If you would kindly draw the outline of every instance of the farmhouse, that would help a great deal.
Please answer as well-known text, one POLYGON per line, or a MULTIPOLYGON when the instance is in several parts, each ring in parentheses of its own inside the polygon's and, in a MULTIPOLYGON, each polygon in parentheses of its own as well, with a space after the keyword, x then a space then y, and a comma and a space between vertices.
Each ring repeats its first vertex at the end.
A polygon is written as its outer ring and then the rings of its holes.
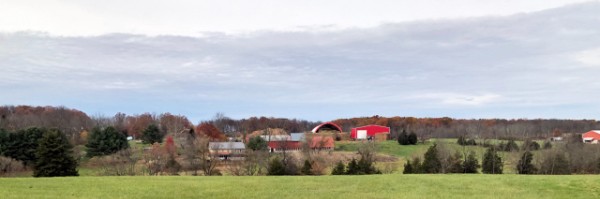
POLYGON ((594 130, 587 132, 582 135, 582 139, 584 143, 591 143, 595 144, 599 143, 600 137, 600 130, 594 130))
POLYGON ((375 125, 366 125, 368 126, 364 126, 353 128, 352 127, 350 137, 356 140, 373 139, 377 137, 379 139, 386 140, 388 136, 390 133, 390 128, 385 126, 375 125))
POLYGON ((244 159, 245 147, 244 143, 240 142, 209 142, 209 150, 211 154, 212 157, 217 156, 222 160, 242 160, 244 159))

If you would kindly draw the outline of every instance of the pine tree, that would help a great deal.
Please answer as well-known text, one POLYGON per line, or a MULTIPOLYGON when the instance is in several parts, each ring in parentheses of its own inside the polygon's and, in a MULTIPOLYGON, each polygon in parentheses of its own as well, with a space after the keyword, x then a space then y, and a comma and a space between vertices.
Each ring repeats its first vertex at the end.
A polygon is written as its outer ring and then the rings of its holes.
POLYGON ((413 167, 410 160, 406 160, 408 161, 404 164, 404 167, 403 174, 410 174, 414 173, 413 167))
POLYGON ((482 164, 482 172, 488 174, 502 174, 503 172, 503 162, 501 158, 498 154, 494 147, 489 147, 484 155, 484 158, 482 164))
POLYGON ((332 175, 344 175, 346 171, 345 170, 345 165, 341 162, 343 161, 339 161, 332 171, 332 175))
POLYGON ((437 144, 434 144, 428 149, 424 156, 424 159, 422 167, 422 171, 425 173, 440 173, 441 171, 441 162, 438 157, 438 155, 437 144))
POLYGON ((481 166, 480 165, 476 157, 475 158, 475 154, 472 150, 466 158, 463 165, 464 165, 464 173, 478 173, 477 169, 481 166))
POLYGON ((518 162, 517 167, 518 174, 534 174, 537 170, 532 163, 533 158, 533 154, 529 151, 525 151, 518 162))
POLYGON ((313 175, 312 170, 312 165, 309 160, 305 160, 304 163, 303 167, 301 169, 301 173, 305 175, 313 175))
POLYGON ((87 157, 100 156, 112 154, 129 147, 126 135, 122 133, 117 131, 114 127, 107 127, 103 129, 97 128, 93 129, 91 134, 86 145, 87 157))
POLYGON ((350 161, 352 162, 349 162, 347 167, 346 174, 350 175, 354 175, 358 174, 359 170, 357 161, 354 158, 350 161))
POLYGON ((414 145, 416 145, 418 141, 417 135, 413 132, 411 132, 408 136, 408 140, 409 144, 414 145))
POLYGON ((72 149, 73 147, 69 142, 66 136, 58 130, 51 130, 46 132, 45 132, 39 143, 36 154, 37 159, 34 166, 34 177, 43 177, 66 176, 78 176, 77 163, 72 154, 72 149))
POLYGON ((159 128, 156 125, 152 124, 151 124, 143 131, 142 136, 142 142, 145 144, 162 143, 163 136, 160 132, 159 128))

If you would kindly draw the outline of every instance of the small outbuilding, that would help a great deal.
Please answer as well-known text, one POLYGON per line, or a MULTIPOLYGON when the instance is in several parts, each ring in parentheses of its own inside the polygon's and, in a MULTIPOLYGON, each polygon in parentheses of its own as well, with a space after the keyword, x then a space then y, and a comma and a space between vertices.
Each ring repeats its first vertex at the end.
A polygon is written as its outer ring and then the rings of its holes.
POLYGON ((352 128, 351 131, 350 135, 351 139, 358 140, 372 139, 376 137, 385 137, 382 139, 387 139, 390 133, 390 127, 377 125, 365 125, 367 126, 355 127, 357 128, 352 128))
POLYGON ((589 143, 596 144, 600 142, 600 130, 593 130, 588 132, 587 132, 582 135, 582 141, 585 143, 589 143))

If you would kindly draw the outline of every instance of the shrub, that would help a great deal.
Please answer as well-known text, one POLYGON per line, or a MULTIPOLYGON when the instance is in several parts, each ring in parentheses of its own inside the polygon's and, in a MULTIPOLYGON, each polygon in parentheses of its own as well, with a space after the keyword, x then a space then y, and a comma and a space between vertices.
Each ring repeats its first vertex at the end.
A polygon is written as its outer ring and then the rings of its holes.
POLYGON ((274 157, 269 163, 268 170, 268 175, 286 175, 286 170, 285 166, 282 161, 278 157, 274 157))
POLYGON ((313 175, 312 170, 312 165, 310 161, 309 160, 305 160, 304 163, 303 167, 301 169, 301 173, 305 175, 313 175))
POLYGON ((408 161, 404 164, 404 167, 403 174, 410 174, 415 173, 415 172, 412 165, 410 160, 406 160, 408 161))
POLYGON ((339 161, 336 165, 332 171, 331 175, 341 175, 345 174, 346 170, 345 172, 345 165, 341 162, 343 161, 339 161))
POLYGON ((416 145, 418 141, 417 135, 413 132, 411 132, 408 136, 408 141, 410 145, 416 145))
POLYGON ((405 129, 403 129, 403 130, 399 136, 398 137, 398 143, 401 145, 409 145, 410 143, 409 137, 405 129))
POLYGON ((22 162, 8 157, 0 156, 0 176, 11 176, 15 174, 16 172, 20 172, 25 170, 25 167, 22 162))

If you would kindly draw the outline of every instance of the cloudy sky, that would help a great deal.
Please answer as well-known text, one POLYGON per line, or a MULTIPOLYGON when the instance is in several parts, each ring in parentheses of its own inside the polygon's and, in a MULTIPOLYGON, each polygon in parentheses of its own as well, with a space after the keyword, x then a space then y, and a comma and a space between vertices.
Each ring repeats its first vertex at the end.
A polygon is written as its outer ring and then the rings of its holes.
POLYGON ((1 0, 0 8, 0 105, 61 105, 82 110, 90 114, 114 115, 117 111, 132 114, 148 112, 168 112, 185 115, 194 121, 210 119, 217 111, 234 118, 254 116, 268 116, 320 120, 373 115, 396 116, 479 118, 533 118, 600 119, 600 1, 532 0, 491 1, 487 0, 423 1, 393 0, 357 1, 349 0, 311 1, 266 0, 200 1, 133 1, 1 0))

